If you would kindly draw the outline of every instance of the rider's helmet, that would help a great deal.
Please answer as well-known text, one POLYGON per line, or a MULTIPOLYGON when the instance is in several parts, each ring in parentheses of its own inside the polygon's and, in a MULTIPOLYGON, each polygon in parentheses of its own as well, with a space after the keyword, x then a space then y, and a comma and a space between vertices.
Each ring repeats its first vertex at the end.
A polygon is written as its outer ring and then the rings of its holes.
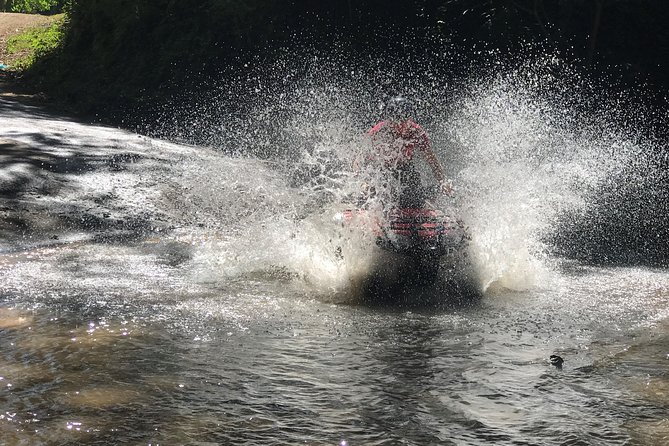
POLYGON ((393 121, 406 121, 407 119, 415 117, 415 109, 411 101, 401 96, 397 96, 390 99, 386 104, 384 108, 384 118, 393 121))

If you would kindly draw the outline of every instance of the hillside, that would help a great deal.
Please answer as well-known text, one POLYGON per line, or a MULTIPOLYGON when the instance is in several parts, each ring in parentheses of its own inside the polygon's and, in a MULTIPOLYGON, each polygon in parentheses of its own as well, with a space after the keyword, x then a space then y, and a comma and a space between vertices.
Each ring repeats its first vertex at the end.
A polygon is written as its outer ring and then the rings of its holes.
POLYGON ((47 16, 35 14, 5 13, 0 13, 0 63, 11 67, 13 61, 17 59, 21 55, 9 55, 7 51, 7 42, 10 37, 19 34, 27 29, 52 23, 54 19, 53 16, 47 16))

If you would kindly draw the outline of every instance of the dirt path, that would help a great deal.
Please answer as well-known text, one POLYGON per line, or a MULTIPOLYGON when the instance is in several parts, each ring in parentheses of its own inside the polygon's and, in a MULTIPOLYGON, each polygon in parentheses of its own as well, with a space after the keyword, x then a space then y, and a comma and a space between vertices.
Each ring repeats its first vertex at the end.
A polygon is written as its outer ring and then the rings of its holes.
POLYGON ((11 66, 12 58, 7 53, 6 47, 7 41, 10 37, 23 31, 28 28, 34 27, 47 24, 53 22, 53 17, 34 14, 6 13, 0 13, 0 63, 11 66))

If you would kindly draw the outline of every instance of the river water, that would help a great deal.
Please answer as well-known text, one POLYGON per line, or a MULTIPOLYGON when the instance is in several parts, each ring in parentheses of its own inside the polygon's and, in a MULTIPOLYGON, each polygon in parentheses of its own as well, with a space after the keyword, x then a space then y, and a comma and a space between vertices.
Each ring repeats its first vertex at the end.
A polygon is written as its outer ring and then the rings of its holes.
MULTIPOLYGON (((461 201, 457 203, 470 228, 472 274, 466 287, 451 287, 451 271, 435 282, 385 290, 381 300, 367 299, 359 285, 369 273, 374 253, 362 240, 348 240, 341 260, 332 245, 338 230, 331 220, 346 175, 315 183, 295 181, 276 160, 233 157, 209 147, 172 143, 106 127, 83 124, 0 98, 1 236, 0 253, 0 445, 148 444, 469 445, 660 445, 669 443, 669 326, 669 273, 660 268, 588 265, 552 256, 538 234, 550 227, 550 219, 565 208, 577 209, 588 201, 580 193, 615 171, 622 157, 592 155, 629 144, 617 135, 569 133, 544 116, 539 105, 512 101, 498 91, 462 103, 449 124, 451 138, 472 149, 449 164, 461 201), (551 364, 551 354, 565 359, 561 367, 551 364)), ((344 151, 355 145, 330 132, 329 147, 344 151)))

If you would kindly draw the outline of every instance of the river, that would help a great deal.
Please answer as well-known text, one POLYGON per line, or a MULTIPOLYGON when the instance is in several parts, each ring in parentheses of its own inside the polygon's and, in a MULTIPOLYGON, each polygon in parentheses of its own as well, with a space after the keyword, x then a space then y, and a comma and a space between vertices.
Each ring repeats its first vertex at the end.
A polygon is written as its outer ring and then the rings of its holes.
POLYGON ((211 147, 180 144, 53 115, 40 108, 0 98, 0 443, 4 445, 136 444, 241 445, 299 444, 318 445, 659 445, 668 443, 669 273, 661 268, 590 265, 551 256, 535 233, 549 227, 550 216, 566 206, 583 205, 566 180, 584 170, 593 182, 610 173, 609 159, 593 161, 592 153, 609 144, 606 138, 584 141, 524 124, 522 133, 507 114, 492 127, 480 113, 493 113, 500 101, 480 97, 476 104, 464 104, 452 135, 478 148, 460 159, 455 184, 466 199, 460 204, 472 231, 471 257, 477 277, 474 291, 462 294, 438 285, 401 290, 402 299, 373 303, 361 298, 356 281, 367 273, 368 251, 356 248, 338 260, 332 245, 332 195, 289 179, 275 161, 231 156, 211 147), (583 147, 567 158, 556 157, 542 138, 561 145, 583 147), (564 358, 561 366, 550 363, 551 354, 564 358), (480 121, 470 119, 474 108, 480 121))

